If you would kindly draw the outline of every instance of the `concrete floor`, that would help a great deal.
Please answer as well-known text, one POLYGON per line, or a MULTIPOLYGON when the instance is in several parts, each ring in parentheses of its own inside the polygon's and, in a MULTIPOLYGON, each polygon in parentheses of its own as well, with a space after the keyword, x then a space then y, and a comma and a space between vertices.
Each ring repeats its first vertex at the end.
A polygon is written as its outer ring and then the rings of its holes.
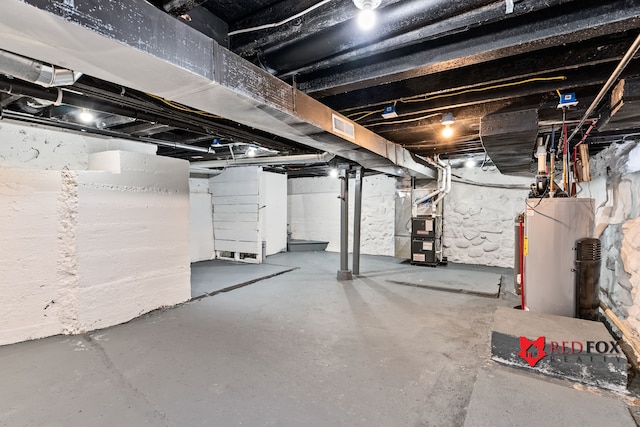
MULTIPOLYGON (((608 425, 634 425, 624 402, 613 395, 577 391, 568 386, 530 377, 508 389, 508 375, 516 375, 490 361, 490 334, 497 305, 515 306, 518 299, 505 293, 499 299, 437 291, 393 284, 386 280, 390 270, 400 277, 407 266, 392 258, 364 257, 362 264, 363 277, 347 283, 336 283, 337 255, 328 253, 289 253, 269 258, 269 263, 301 267, 296 270, 228 292, 149 314, 126 324, 80 336, 59 336, 0 348, 0 425, 7 426, 242 426, 465 426, 500 426, 505 413, 516 413, 524 426, 550 424, 557 418, 544 407, 564 409, 569 420, 574 407, 589 421, 589 411, 613 417, 608 425), (516 388, 535 408, 526 404, 512 405, 516 388), (549 384, 554 386, 552 403, 547 397, 549 384)), ((484 271, 477 268, 459 267, 468 271, 484 271)), ((483 269, 499 275, 503 270, 483 269)), ((452 275, 459 269, 448 265, 452 275)), ((424 268, 426 276, 434 269, 424 268)))

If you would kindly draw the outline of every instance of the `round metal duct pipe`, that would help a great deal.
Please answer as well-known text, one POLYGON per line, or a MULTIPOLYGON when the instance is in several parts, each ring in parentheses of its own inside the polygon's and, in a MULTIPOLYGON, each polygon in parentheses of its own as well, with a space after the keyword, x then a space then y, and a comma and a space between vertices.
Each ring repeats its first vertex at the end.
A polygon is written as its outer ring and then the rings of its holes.
POLYGON ((71 85, 82 75, 67 69, 59 68, 15 54, 5 51, 0 50, 0 74, 4 74, 8 76, 17 78, 37 84, 45 87, 71 85))

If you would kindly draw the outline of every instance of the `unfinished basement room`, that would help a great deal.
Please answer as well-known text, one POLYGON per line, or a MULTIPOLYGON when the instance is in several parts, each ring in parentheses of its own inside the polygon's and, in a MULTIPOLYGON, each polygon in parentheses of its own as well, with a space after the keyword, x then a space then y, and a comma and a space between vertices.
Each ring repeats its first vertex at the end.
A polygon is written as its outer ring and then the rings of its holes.
POLYGON ((1 0, 0 13, 0 426, 56 427, 117 426, 431 426, 435 427, 592 426, 639 426, 640 415, 640 0, 1 0))

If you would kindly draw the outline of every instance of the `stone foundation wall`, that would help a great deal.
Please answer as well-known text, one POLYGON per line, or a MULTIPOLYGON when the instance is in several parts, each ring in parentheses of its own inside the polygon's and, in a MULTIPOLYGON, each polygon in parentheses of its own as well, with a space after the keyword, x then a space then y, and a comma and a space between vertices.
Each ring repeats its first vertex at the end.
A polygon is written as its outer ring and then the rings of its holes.
POLYGON ((626 319, 636 332, 640 332, 640 296, 638 292, 640 286, 640 146, 635 142, 631 141, 621 144, 613 144, 591 159, 592 182, 580 184, 580 197, 591 197, 595 198, 596 214, 595 221, 596 225, 595 236, 601 240, 603 254, 600 279, 601 299, 621 317, 626 319))
POLYGON ((450 262, 505 267, 514 267, 514 219, 517 214, 524 211, 526 199, 529 193, 528 186, 532 182, 532 178, 506 176, 494 169, 483 170, 479 167, 453 169, 453 174, 479 185, 462 182, 458 177, 453 179, 451 191, 444 200, 444 230, 443 235, 444 255, 450 262))

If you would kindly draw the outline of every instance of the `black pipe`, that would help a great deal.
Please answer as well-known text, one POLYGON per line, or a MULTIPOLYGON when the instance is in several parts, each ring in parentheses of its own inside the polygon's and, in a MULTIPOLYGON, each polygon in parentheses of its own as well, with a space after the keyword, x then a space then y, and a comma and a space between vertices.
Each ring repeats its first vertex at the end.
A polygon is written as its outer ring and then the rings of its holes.
POLYGON ((378 10, 376 27, 368 33, 363 33, 358 27, 356 19, 351 19, 325 29, 313 31, 311 35, 283 46, 274 46, 264 51, 260 57, 261 63, 269 70, 280 74, 297 69, 303 66, 358 47, 421 27, 494 2, 490 0, 434 0, 426 2, 425 0, 405 0, 378 10))

